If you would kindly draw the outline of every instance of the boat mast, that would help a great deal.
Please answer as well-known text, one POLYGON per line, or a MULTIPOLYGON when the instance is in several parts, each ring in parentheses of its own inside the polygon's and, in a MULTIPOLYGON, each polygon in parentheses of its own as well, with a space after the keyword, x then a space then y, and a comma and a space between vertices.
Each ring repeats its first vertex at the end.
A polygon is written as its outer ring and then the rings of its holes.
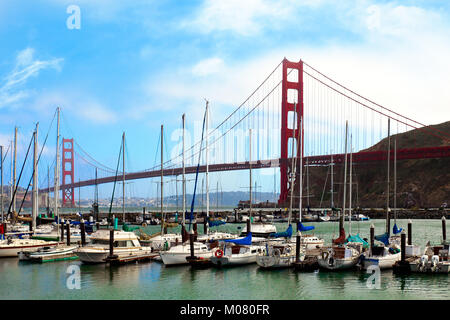
POLYGON ((124 224, 125 222, 125 132, 123 132, 122 139, 122 143, 123 149, 122 147, 123 172, 122 177, 123 191, 123 195, 122 199, 123 203, 122 207, 123 214, 123 218, 122 220, 124 224))
POLYGON ((34 150, 33 159, 33 175, 32 198, 32 229, 34 235, 36 232, 36 220, 38 213, 39 206, 38 199, 38 162, 37 164, 38 158, 38 130, 39 122, 38 124, 37 122, 36 127, 34 134, 34 143, 33 152, 34 150))
MULTIPOLYGON (((60 129, 60 109, 61 108, 57 107, 57 129, 56 150, 56 158, 55 175, 55 179, 54 198, 54 202, 55 210, 54 208, 55 215, 57 218, 58 225, 59 223, 59 214, 58 210, 59 202, 59 175, 60 169, 59 164, 60 166, 59 155, 59 151, 60 129)), ((56 228, 57 230, 57 234, 59 240, 59 229, 61 228, 56 228)))
POLYGON ((330 162, 331 170, 331 191, 330 189, 331 196, 331 208, 335 207, 334 206, 333 192, 334 178, 334 174, 333 169, 334 165, 333 160, 333 156, 331 153, 331 164, 330 162))
POLYGON ((14 182, 13 181, 13 141, 10 141, 10 150, 11 150, 10 154, 11 158, 10 165, 10 203, 12 203, 13 195, 14 182))
POLYGON ((345 147, 344 166, 344 176, 343 193, 343 197, 342 214, 339 219, 339 230, 342 230, 344 226, 345 214, 345 204, 346 196, 346 192, 347 164, 347 145, 348 125, 348 121, 346 121, 345 138, 345 147))
MULTIPOLYGON (((47 212, 47 216, 50 212, 50 202, 49 191, 47 193, 47 206, 46 210, 47 212)), ((47 190, 51 190, 50 189, 50 180, 49 165, 47 165, 47 182, 48 180, 47 188, 48 186, 47 190)))
POLYGON ((397 183, 397 143, 396 145, 397 140, 395 137, 394 142, 394 197, 393 201, 394 209, 394 222, 396 225, 396 219, 397 215, 396 214, 397 209, 396 206, 396 201, 397 183))
POLYGON ((250 168, 249 175, 249 202, 250 200, 249 207, 249 215, 250 223, 252 222, 251 217, 252 219, 252 163, 251 165, 252 157, 252 153, 251 155, 252 147, 252 143, 251 145, 252 137, 252 130, 250 127, 249 132, 249 170, 250 168))
POLYGON ((183 114, 182 117, 182 168, 182 191, 183 195, 182 202, 183 200, 182 207, 183 209, 182 224, 185 225, 185 213, 186 209, 185 202, 185 190, 186 192, 185 185, 185 114, 183 114))
POLYGON ((389 207, 389 202, 390 182, 389 178, 390 174, 390 118, 388 118, 388 145, 387 164, 387 178, 386 207, 386 232, 389 236, 390 234, 390 226, 389 207))
MULTIPOLYGON (((290 203, 288 219, 288 225, 292 224, 291 223, 292 212, 293 202, 293 196, 295 176, 295 167, 296 165, 294 159, 294 139, 293 140, 292 138, 291 158, 291 167, 290 188, 290 203)), ((292 125, 293 131, 293 138, 294 138, 294 134, 295 130, 294 131, 295 125, 295 114, 294 112, 293 121, 293 127, 292 125)), ((294 110, 296 110, 296 106, 294 102, 294 110)), ((298 130, 299 132, 299 127, 298 130)))
MULTIPOLYGON (((205 181, 206 187, 206 218, 208 221, 209 217, 209 178, 208 180, 209 175, 208 154, 208 147, 209 133, 208 129, 209 117, 209 102, 210 101, 206 100, 206 113, 205 126, 206 132, 205 151, 206 171, 205 181)), ((206 228, 206 232, 207 230, 207 224, 205 224, 206 228)))
MULTIPOLYGON (((299 183, 299 222, 302 222, 302 201, 303 195, 302 191, 303 181, 303 155, 303 150, 302 139, 298 139, 300 146, 300 154, 299 183)), ((301 133, 303 126, 303 119, 301 115, 300 117, 300 125, 299 129, 301 133)))
MULTIPOLYGON (((15 129, 14 140, 14 153, 13 172, 13 190, 15 190, 16 186, 16 171, 17 153, 17 135, 18 129, 16 125, 15 129)), ((16 210, 16 197, 15 192, 14 192, 12 200, 12 211, 15 212, 16 210)))
POLYGON ((160 185, 161 183, 160 192, 161 202, 160 206, 161 216, 161 235, 164 235, 164 227, 165 221, 163 213, 163 140, 164 142, 163 135, 163 125, 161 125, 161 180, 160 185))
POLYGON ((351 236, 352 232, 352 228, 351 230, 352 224, 351 225, 352 208, 352 152, 353 154, 352 145, 352 135, 350 135, 350 166, 349 189, 349 233, 351 236))
POLYGON ((0 150, 1 168, 1 208, 2 224, 4 221, 4 208, 3 197, 4 193, 3 186, 3 146, 0 146, 0 150))

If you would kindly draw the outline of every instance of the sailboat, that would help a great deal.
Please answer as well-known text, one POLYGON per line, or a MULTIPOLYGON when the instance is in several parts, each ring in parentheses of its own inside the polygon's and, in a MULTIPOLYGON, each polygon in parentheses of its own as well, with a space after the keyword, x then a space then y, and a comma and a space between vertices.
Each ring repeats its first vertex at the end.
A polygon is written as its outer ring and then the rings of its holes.
POLYGON ((339 270, 352 268, 356 265, 362 252, 363 247, 363 243, 359 242, 347 242, 344 226, 346 194, 347 174, 347 147, 348 125, 346 121, 345 142, 344 171, 344 185, 342 213, 339 218, 339 232, 340 236, 336 239, 334 239, 331 247, 323 247, 319 256, 318 257, 318 263, 320 268, 327 270, 339 270))
MULTIPOLYGON (((249 207, 250 223, 246 224, 241 233, 241 236, 247 236, 251 232, 253 237, 258 238, 268 238, 272 234, 277 232, 276 226, 272 223, 266 223, 261 221, 257 223, 253 223, 252 212, 252 147, 251 128, 249 131, 249 164, 250 168, 249 173, 249 198, 250 196, 249 203, 249 207), (248 226, 250 229, 249 231, 248 226)), ((242 221, 246 221, 243 215, 242 217, 242 221)))
POLYGON ((168 233, 166 231, 168 226, 173 226, 166 221, 165 216, 163 205, 163 146, 164 136, 163 125, 161 125, 161 181, 160 194, 161 202, 160 206, 161 222, 161 230, 160 232, 150 236, 150 239, 148 240, 148 244, 153 250, 157 251, 168 250, 173 243, 177 243, 182 241, 182 234, 168 233))
MULTIPOLYGON (((191 244, 189 240, 172 247, 165 251, 161 251, 160 254, 161 259, 166 266, 168 265, 185 264, 189 263, 189 257, 197 259, 208 259, 212 256, 212 252, 206 244, 196 241, 191 244)), ((196 172, 196 176, 194 188, 194 192, 191 204, 190 217, 190 229, 192 226, 192 222, 194 207, 196 190, 201 156, 201 152, 203 143, 203 136, 205 129, 205 122, 207 126, 208 110, 208 101, 207 101, 203 124, 202 137, 200 145, 199 159, 196 172)), ((185 209, 183 209, 183 232, 185 232, 185 209)), ((208 218, 209 204, 209 195, 207 191, 207 216, 208 218)), ((183 174, 183 200, 185 199, 184 176, 183 174)), ((184 114, 183 116, 183 138, 184 136, 184 114)), ((184 146, 183 148, 183 166, 184 164, 184 146)), ((206 147, 206 156, 208 151, 206 147)), ((208 191, 208 182, 206 187, 208 191)), ((183 140, 183 147, 184 145, 184 138, 183 140)), ((183 208, 184 206, 184 200, 183 202, 183 208)))
MULTIPOLYGON (((387 269, 392 268, 396 261, 401 260, 400 244, 391 241, 390 232, 390 221, 389 192, 389 182, 390 174, 389 176, 390 160, 390 118, 388 118, 388 145, 387 168, 387 185, 386 216, 386 232, 381 235, 375 236, 375 239, 383 243, 383 246, 375 246, 362 255, 360 265, 362 269, 366 269, 371 265, 376 265, 382 269, 387 269)), ((395 220, 394 231, 395 233, 399 233, 403 230, 398 228, 395 220)), ((396 149, 395 147, 394 158, 394 164, 396 163, 396 149)), ((396 179, 396 171, 393 171, 395 175, 394 182, 396 179)), ((393 168, 396 170, 396 164, 393 168)), ((394 204, 396 199, 394 195, 394 204)))
MULTIPOLYGON (((20 251, 27 250, 33 251, 45 247, 51 248, 50 247, 58 245, 58 242, 54 241, 47 242, 47 241, 31 239, 14 239, 10 238, 0 241, 0 257, 17 257, 20 251)), ((36 232, 36 220, 39 206, 38 201, 38 176, 37 172, 38 158, 38 124, 36 124, 36 128, 33 134, 34 149, 33 164, 33 181, 32 204, 32 228, 33 232, 36 232)))

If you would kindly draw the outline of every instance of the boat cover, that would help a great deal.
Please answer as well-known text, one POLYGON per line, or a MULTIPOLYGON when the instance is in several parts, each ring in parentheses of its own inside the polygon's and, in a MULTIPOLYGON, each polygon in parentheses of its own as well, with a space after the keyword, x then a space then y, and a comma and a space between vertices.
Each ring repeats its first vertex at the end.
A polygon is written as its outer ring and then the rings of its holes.
POLYGON ((124 223, 122 227, 123 231, 130 232, 131 232, 140 228, 139 226, 130 226, 129 224, 125 223, 124 223))
POLYGON ((271 238, 279 238, 284 237, 288 238, 292 237, 292 232, 293 232, 291 223, 286 230, 286 231, 278 233, 272 233, 268 236, 271 238))
POLYGON ((358 234, 354 236, 349 235, 347 238, 347 242, 355 242, 362 243, 364 248, 369 248, 369 243, 365 241, 365 240, 361 238, 359 234, 358 234))
POLYGON ((243 238, 235 239, 231 239, 223 240, 221 241, 227 242, 231 242, 235 244, 242 245, 251 245, 252 241, 252 232, 249 232, 247 236, 243 238))
POLYGON ((340 236, 336 239, 333 240, 333 244, 341 244, 345 243, 346 239, 345 234, 345 229, 343 228, 341 229, 340 230, 340 236))
POLYGON ((313 226, 305 226, 300 222, 298 222, 297 226, 297 230, 300 231, 309 231, 315 229, 315 227, 313 226))
POLYGON ((386 246, 389 245, 389 235, 387 232, 381 235, 375 236, 375 239, 379 241, 384 243, 386 246))
POLYGON ((210 228, 211 227, 222 225, 227 223, 226 222, 221 220, 208 220, 208 224, 210 228))
POLYGON ((399 229, 396 224, 394 224, 393 231, 394 234, 397 234, 402 232, 403 228, 401 228, 399 229))

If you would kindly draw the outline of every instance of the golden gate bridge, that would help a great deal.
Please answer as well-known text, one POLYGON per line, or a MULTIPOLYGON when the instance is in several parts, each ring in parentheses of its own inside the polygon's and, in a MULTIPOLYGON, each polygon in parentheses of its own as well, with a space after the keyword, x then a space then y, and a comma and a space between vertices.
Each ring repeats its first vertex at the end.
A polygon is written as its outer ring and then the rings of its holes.
MULTIPOLYGON (((242 103, 213 129, 206 134, 209 144, 208 152, 214 155, 208 165, 209 172, 243 170, 270 168, 279 168, 280 176, 280 190, 279 203, 285 203, 289 196, 290 188, 298 189, 297 180, 300 171, 295 169, 296 177, 290 185, 291 163, 293 158, 289 156, 289 150, 297 150, 296 157, 300 157, 300 151, 304 158, 303 165, 323 165, 343 163, 344 154, 336 151, 344 149, 343 144, 345 121, 348 120, 350 131, 354 138, 353 162, 358 163, 380 162, 387 159, 387 150, 367 150, 386 136, 388 119, 392 122, 397 134, 416 128, 437 141, 450 141, 449 134, 400 114, 373 101, 349 89, 303 61, 292 62, 284 58, 275 68, 242 103), (249 129, 256 133, 252 142, 252 154, 256 154, 256 160, 248 161, 249 129), (301 139, 300 149, 296 147, 301 139)), ((63 195, 63 206, 75 206, 75 188, 107 183, 122 180, 131 180, 165 176, 177 176, 182 174, 182 153, 163 163, 163 169, 158 165, 146 170, 134 172, 118 172, 97 161, 79 146, 75 140, 62 138, 62 183, 60 187, 63 195), (107 176, 94 179, 75 180, 75 159, 105 172, 107 176)), ((397 153, 397 160, 450 157, 450 146, 438 143, 432 146, 417 145, 413 148, 402 148, 400 143, 397 153)), ((187 155, 185 173, 192 174, 196 172, 197 166, 194 160, 200 151, 200 140, 185 151, 187 155)), ((54 192, 54 186, 39 189, 41 193, 54 192)), ((206 172, 206 164, 199 166, 199 172, 206 172)))

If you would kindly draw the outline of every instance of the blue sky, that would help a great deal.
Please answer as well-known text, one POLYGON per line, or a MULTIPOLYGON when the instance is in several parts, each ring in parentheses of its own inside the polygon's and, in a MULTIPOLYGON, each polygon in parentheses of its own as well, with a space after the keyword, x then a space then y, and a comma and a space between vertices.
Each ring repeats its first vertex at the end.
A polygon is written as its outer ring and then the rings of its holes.
MULTIPOLYGON (((284 57, 294 61, 302 59, 352 88, 379 102, 427 124, 438 123, 449 119, 450 92, 448 88, 450 45, 449 4, 445 1, 329 1, 325 0, 285 1, 254 0, 242 1, 158 1, 54 0, 24 1, 1 1, 0 7, 0 144, 8 146, 15 124, 21 134, 19 156, 21 162, 36 121, 40 121, 41 139, 45 136, 57 106, 61 106, 64 120, 61 127, 63 137, 74 137, 80 145, 96 159, 110 167, 115 167, 122 131, 126 132, 129 156, 129 171, 143 170, 154 165, 160 125, 165 124, 169 151, 177 142, 170 139, 171 133, 180 127, 182 112, 187 114, 188 129, 192 130, 194 119, 200 122, 204 107, 204 98, 211 100, 212 126, 239 105, 246 97, 284 57), (70 30, 66 25, 68 5, 78 5, 81 11, 81 28, 70 30)), ((47 162, 53 163, 56 130, 52 129, 39 176, 45 177, 47 162)), ((225 190, 239 189, 245 185, 237 175, 226 178, 212 175, 213 185, 218 177, 225 190)), ((134 184, 133 196, 154 196, 155 183, 144 181, 134 184)), ((265 191, 273 191, 273 179, 266 174, 258 178, 265 191)), ((9 180, 9 156, 5 165, 5 180, 9 180)), ((81 195, 88 197, 92 192, 87 187, 81 195)), ((111 187, 105 187, 103 192, 106 197, 111 187)), ((171 186, 167 193, 175 192, 171 186)))

